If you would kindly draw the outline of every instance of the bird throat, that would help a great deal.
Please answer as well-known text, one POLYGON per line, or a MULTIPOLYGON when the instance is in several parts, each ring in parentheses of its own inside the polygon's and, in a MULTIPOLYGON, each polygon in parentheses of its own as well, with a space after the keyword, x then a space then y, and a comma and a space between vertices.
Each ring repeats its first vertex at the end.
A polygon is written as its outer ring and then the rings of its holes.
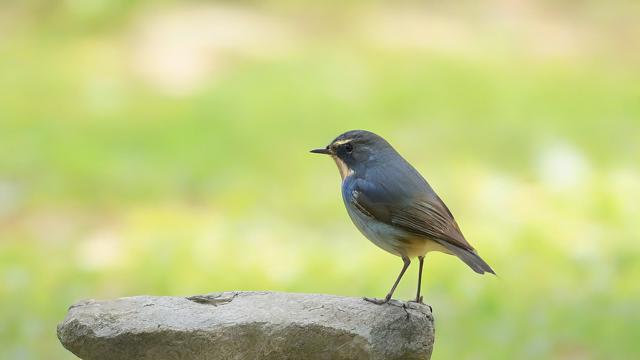
POLYGON ((344 180, 345 178, 353 173, 353 170, 349 169, 349 168, 346 163, 336 156, 332 156, 339 170, 341 178, 344 180))

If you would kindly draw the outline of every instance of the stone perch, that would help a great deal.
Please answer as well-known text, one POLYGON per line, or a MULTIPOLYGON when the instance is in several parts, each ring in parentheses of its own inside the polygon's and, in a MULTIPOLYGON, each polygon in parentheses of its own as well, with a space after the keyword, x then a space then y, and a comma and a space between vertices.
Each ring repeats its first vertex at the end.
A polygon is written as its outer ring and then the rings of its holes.
POLYGON ((433 317, 429 306, 395 301, 385 305, 375 305, 362 299, 327 295, 265 292, 225 292, 189 297, 170 297, 138 296, 106 301, 87 300, 73 305, 57 330, 58 337, 65 348, 84 360, 115 359, 150 359, 157 360, 180 359, 310 359, 430 359, 434 341, 433 317))

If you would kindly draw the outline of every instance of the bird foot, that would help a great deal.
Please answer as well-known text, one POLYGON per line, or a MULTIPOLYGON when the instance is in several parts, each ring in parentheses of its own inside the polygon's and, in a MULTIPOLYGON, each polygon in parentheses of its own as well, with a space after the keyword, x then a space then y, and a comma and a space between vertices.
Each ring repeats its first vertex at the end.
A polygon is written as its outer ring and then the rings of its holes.
POLYGON ((408 301, 408 303, 413 303, 418 304, 425 305, 428 306, 431 313, 433 311, 432 306, 424 303, 423 301, 423 297, 421 296, 419 299, 413 300, 408 301))
POLYGON ((390 298, 381 299, 375 298, 363 297, 364 300, 368 302, 370 302, 377 305, 381 305, 385 304, 389 302, 390 298))

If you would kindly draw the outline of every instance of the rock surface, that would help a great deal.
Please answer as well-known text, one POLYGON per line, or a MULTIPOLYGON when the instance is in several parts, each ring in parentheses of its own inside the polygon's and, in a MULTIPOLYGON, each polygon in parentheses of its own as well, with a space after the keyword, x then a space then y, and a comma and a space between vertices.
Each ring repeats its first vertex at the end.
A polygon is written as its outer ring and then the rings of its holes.
POLYGON ((361 299, 326 295, 264 292, 225 292, 189 297, 168 297, 138 296, 106 301, 87 300, 73 305, 62 323, 57 326, 58 337, 64 346, 79 357, 86 360, 103 359, 281 359, 430 359, 434 340, 433 317, 429 306, 395 301, 385 305, 375 305, 361 299))

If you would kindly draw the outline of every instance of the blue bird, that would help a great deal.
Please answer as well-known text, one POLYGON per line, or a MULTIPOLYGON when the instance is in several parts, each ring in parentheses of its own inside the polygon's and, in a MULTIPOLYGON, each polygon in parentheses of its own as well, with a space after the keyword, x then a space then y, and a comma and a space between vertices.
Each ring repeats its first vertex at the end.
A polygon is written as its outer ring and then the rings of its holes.
POLYGON ((392 287, 384 299, 364 298, 379 305, 389 302, 398 284, 415 256, 419 259, 418 287, 415 302, 422 303, 420 292, 422 273, 425 255, 433 250, 456 256, 476 272, 480 274, 487 272, 496 275, 492 269, 466 240, 450 211, 424 178, 383 138, 371 132, 362 130, 352 130, 340 135, 324 148, 310 150, 314 153, 330 155, 337 165, 342 179, 342 197, 350 218, 362 234, 377 246, 390 253, 399 256, 403 261, 403 267, 392 287))

